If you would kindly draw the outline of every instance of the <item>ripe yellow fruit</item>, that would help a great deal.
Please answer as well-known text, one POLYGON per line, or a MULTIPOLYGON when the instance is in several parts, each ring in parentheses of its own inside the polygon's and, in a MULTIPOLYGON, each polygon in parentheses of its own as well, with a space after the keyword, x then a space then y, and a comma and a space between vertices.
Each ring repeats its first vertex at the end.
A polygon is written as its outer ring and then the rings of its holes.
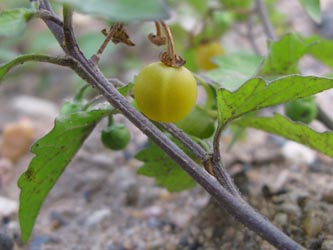
POLYGON ((197 97, 197 86, 196 81, 191 72, 183 66, 179 67, 171 67, 159 62, 155 62, 145 67, 134 80, 134 96, 140 111, 152 120, 162 122, 174 122, 180 120, 189 114, 195 105, 197 97))
POLYGON ((224 50, 220 44, 221 43, 215 42, 211 42, 207 43, 204 43, 198 46, 195 50, 195 60, 197 65, 199 69, 204 70, 211 70, 217 68, 217 66, 212 60, 213 57, 224 54, 224 50))

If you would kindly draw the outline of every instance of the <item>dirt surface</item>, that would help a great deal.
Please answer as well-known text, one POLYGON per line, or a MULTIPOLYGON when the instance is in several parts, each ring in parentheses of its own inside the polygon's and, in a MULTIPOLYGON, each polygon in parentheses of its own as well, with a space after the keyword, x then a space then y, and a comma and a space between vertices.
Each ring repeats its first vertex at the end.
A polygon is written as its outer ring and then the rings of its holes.
MULTIPOLYGON (((103 126, 102 123, 88 139, 73 161, 63 174, 51 192, 41 210, 31 240, 27 246, 20 245, 17 240, 19 233, 16 210, 8 216, 2 216, 2 233, 16 242, 15 249, 43 250, 50 249, 103 249, 110 250, 117 249, 269 249, 275 249, 238 223, 211 201, 208 194, 200 187, 178 193, 170 193, 162 188, 156 187, 151 179, 135 175, 140 162, 133 159, 133 155, 137 149, 132 146, 125 152, 116 153, 105 150, 100 143, 99 132, 103 126)), ((311 163, 292 158, 283 153, 288 142, 251 129, 246 140, 235 145, 232 151, 224 154, 224 160, 244 196, 257 210, 294 239, 309 249, 332 249, 333 239, 333 160, 315 153, 311 163)), ((14 201, 18 201, 18 189, 15 184, 19 176, 27 167, 32 155, 27 153, 15 164, 9 163, 1 158, 1 168, 7 163, 10 167, 2 172, 1 195, 14 201)), ((35 119, 30 116, 38 135, 46 132, 52 125, 52 118, 46 116, 35 119)), ((10 112, 14 116, 2 116, 1 127, 15 117, 22 117, 15 110, 3 104, 0 109, 1 115, 10 112)), ((140 148, 147 139, 132 127, 133 144, 140 148)), ((333 97, 328 95, 327 97, 333 104, 333 97)), ((224 140, 228 142, 229 136, 225 135, 224 140)), ((14 104, 8 99, 8 104, 14 104)))

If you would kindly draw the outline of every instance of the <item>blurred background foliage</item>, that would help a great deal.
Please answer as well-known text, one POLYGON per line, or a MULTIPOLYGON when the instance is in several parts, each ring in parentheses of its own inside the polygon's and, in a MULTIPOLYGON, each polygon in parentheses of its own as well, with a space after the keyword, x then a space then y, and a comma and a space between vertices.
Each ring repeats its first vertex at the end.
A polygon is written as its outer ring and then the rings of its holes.
MULTIPOLYGON (((223 61, 233 61, 235 51, 237 60, 243 56, 248 58, 259 53, 263 55, 267 52, 266 37, 262 30, 260 20, 253 10, 255 1, 249 0, 236 1, 228 0, 190 0, 182 1, 171 0, 167 2, 170 7, 170 17, 168 22, 174 37, 177 53, 186 59, 186 67, 195 72, 199 71, 197 55, 199 46, 212 42, 219 43, 222 48, 219 57, 223 56, 223 61)), ((150 22, 132 22, 127 24, 126 28, 136 46, 132 48, 122 44, 109 44, 99 65, 107 77, 117 77, 125 82, 130 82, 139 69, 148 63, 158 60, 159 53, 166 48, 160 48, 150 44, 147 38, 148 34, 154 32, 154 24, 150 22)), ((50 89, 54 91, 54 101, 65 95, 70 95, 84 82, 67 70, 59 69, 55 70, 55 66, 32 63, 28 63, 21 67, 15 69, 16 74, 8 74, 7 79, 15 82, 24 75, 24 79, 29 79, 29 75, 37 73, 39 77, 26 81, 28 94, 45 95, 49 98, 53 98, 50 89), (62 85, 61 91, 54 86, 62 85), (56 70, 61 70, 63 74, 58 74, 56 70)), ((63 54, 61 49, 43 22, 36 18, 27 23, 28 27, 20 34, 13 37, 0 37, 0 63, 6 62, 18 55, 29 53, 39 53, 55 55, 63 54)), ((104 37, 100 30, 110 27, 111 23, 103 19, 77 13, 74 18, 78 41, 84 53, 89 57, 95 53, 103 41, 104 37)), ((288 18, 288 13, 277 7, 278 0, 264 0, 269 13, 269 17, 278 37, 290 31, 296 31, 288 18)), ((29 1, 23 0, 3 0, 0 4, 0 9, 20 8, 24 7, 29 8, 29 1)), ((54 8, 61 16, 61 5, 55 1, 51 1, 54 8)), ((244 67, 248 67, 248 60, 244 60, 244 67)), ((239 68, 243 67, 240 63, 239 68)))

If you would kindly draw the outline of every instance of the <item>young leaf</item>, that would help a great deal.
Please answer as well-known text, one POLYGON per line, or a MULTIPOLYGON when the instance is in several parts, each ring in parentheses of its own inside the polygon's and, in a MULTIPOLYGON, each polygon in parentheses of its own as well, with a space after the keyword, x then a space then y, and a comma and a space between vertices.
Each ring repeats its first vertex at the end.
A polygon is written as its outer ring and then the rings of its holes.
POLYGON ((271 106, 272 106, 296 99, 304 97, 310 96, 333 87, 333 79, 310 76, 291 75, 286 77, 279 78, 271 82, 267 82, 263 79, 259 78, 255 78, 251 79, 242 85, 239 89, 234 92, 230 92, 229 90, 223 89, 218 90, 218 111, 219 125, 222 126, 230 121, 247 113, 271 106))
POLYGON ((99 120, 110 112, 102 109, 88 112, 81 112, 67 115, 63 115, 56 119, 54 128, 46 135, 32 145, 32 151, 35 155, 30 164, 26 172, 23 173, 19 179, 18 185, 21 190, 20 195, 19 219, 21 228, 22 239, 25 243, 29 238, 31 233, 37 216, 45 198, 78 150, 79 150, 84 141, 89 135, 99 120))
POLYGON ((138 174, 147 176, 154 177, 158 185, 165 187, 170 191, 175 192, 180 191, 194 187, 195 183, 193 179, 180 167, 173 161, 154 143, 150 142, 148 147, 139 152, 135 157, 137 159, 144 162, 143 166, 138 170, 138 174))
POLYGON ((18 9, 13 9, 1 11, 0 14, 0 36, 9 36, 18 34, 23 31, 26 22, 32 17, 35 12, 33 10, 24 8, 16 8, 18 9))
POLYGON ((235 122, 237 125, 259 129, 270 133, 278 135, 287 139, 295 141, 321 152, 333 158, 333 132, 331 131, 326 132, 322 133, 317 132, 310 128, 305 124, 298 122, 294 122, 283 116, 279 114, 275 114, 274 117, 259 117, 245 118, 235 122))
POLYGON ((301 38, 294 34, 287 34, 279 40, 274 42, 269 42, 269 52, 262 65, 260 68, 258 75, 263 76, 271 76, 271 77, 284 75, 289 74, 295 74, 299 73, 298 64, 300 58, 304 56, 307 51, 308 47, 307 45, 301 38))
POLYGON ((304 8, 307 12, 310 17, 317 23, 320 23, 321 19, 321 13, 320 4, 320 0, 299 0, 299 1, 304 8))
POLYGON ((126 85, 119 88, 118 87, 118 91, 124 96, 127 96, 132 90, 134 86, 134 83, 130 82, 132 83, 129 83, 126 85))
POLYGON ((218 65, 218 69, 213 70, 207 73, 206 76, 216 82, 218 82, 220 87, 233 91, 241 86, 244 82, 250 78, 255 75, 256 71, 262 60, 261 57, 253 54, 245 53, 237 53, 233 54, 227 55, 217 57, 212 60, 218 65))
POLYGON ((136 20, 159 20, 168 18, 167 8, 164 0, 144 0, 139 2, 135 0, 98 0, 100 1, 92 0, 87 0, 83 1, 79 0, 59 0, 59 2, 66 3, 72 5, 76 10, 86 14, 90 14, 94 15, 98 17, 102 17, 110 20, 124 22, 136 20))

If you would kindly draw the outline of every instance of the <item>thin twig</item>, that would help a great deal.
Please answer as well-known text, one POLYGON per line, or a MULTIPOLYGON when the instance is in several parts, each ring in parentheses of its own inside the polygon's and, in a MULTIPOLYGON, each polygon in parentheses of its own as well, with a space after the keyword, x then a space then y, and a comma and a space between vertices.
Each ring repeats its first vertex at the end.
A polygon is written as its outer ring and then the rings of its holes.
POLYGON ((44 20, 48 20, 56 24, 61 27, 63 26, 63 22, 56 16, 55 16, 48 11, 42 10, 34 14, 34 16, 40 18, 44 20))
POLYGON ((91 106, 96 103, 98 103, 102 101, 103 99, 105 103, 105 97, 102 95, 98 95, 96 96, 91 99, 83 106, 82 110, 86 110, 91 106))
POLYGON ((171 123, 159 123, 161 126, 173 136, 183 143, 183 145, 189 149, 196 157, 202 161, 206 158, 207 154, 207 152, 200 146, 196 143, 185 133, 180 129, 173 124, 171 123))
POLYGON ((161 54, 161 60, 165 65, 173 67, 180 67, 185 64, 185 60, 176 54, 173 38, 171 31, 168 25, 163 21, 159 21, 159 22, 163 28, 166 36, 167 44, 167 52, 161 54))
POLYGON ((261 20, 261 22, 263 26, 264 31, 266 35, 269 39, 274 41, 277 40, 273 26, 268 16, 266 7, 264 2, 262 1, 264 0, 256 0, 255 2, 256 6, 256 10, 261 20))
POLYGON ((155 24, 156 34, 152 33, 151 32, 148 36, 148 39, 154 44, 157 46, 161 46, 166 44, 166 37, 164 36, 163 35, 160 21, 156 21, 154 22, 155 24))
POLYGON ((213 140, 213 157, 215 162, 217 162, 221 161, 220 150, 220 146, 222 131, 223 131, 225 126, 218 126, 215 132, 213 140))
MULTIPOLYGON (((66 53, 67 53, 67 50, 64 43, 64 37, 63 28, 58 22, 54 22, 54 20, 43 19, 43 20, 46 24, 50 30, 54 35, 59 44, 66 53)), ((46 0, 40 0, 39 3, 39 10, 42 11, 47 11, 52 15, 54 16, 54 19, 59 19, 52 9, 48 1, 46 0)))
POLYGON ((123 24, 119 23, 116 23, 112 25, 109 31, 105 34, 106 36, 104 41, 98 50, 97 53, 92 56, 91 59, 93 61, 96 63, 98 63, 100 59, 100 57, 103 53, 105 49, 109 43, 112 39, 114 35, 117 31, 117 30, 121 28, 123 24))
POLYGON ((248 19, 247 24, 247 33, 246 37, 247 37, 253 50, 255 54, 260 55, 261 55, 261 53, 255 39, 255 37, 253 33, 253 23, 252 16, 248 19))
POLYGON ((165 22, 161 21, 160 23, 164 29, 166 35, 168 46, 167 45, 168 53, 168 54, 171 59, 172 64, 174 64, 176 59, 176 55, 174 43, 172 34, 168 26, 165 22))
POLYGON ((241 195, 238 189, 222 163, 221 159, 220 148, 220 144, 222 132, 225 128, 226 124, 222 126, 218 126, 213 139, 213 152, 211 160, 212 166, 212 170, 214 175, 221 184, 223 186, 239 199, 242 200, 241 195))
POLYGON ((41 8, 46 10, 52 13, 52 15, 56 16, 56 15, 52 8, 51 7, 51 6, 48 0, 39 0, 40 4, 40 6, 41 8))
POLYGON ((66 57, 54 57, 46 55, 38 54, 28 54, 26 55, 20 56, 16 58, 8 63, 6 68, 3 73, 7 73, 14 67, 23 63, 31 61, 44 62, 53 64, 66 67, 70 67, 72 68, 76 63, 72 58, 66 57))
POLYGON ((328 129, 333 130, 333 121, 319 105, 317 103, 317 115, 316 119, 326 126, 328 129))
POLYGON ((121 87, 125 87, 127 85, 118 79, 116 78, 110 78, 108 79, 110 83, 111 83, 117 88, 121 87))
POLYGON ((77 48, 75 45, 75 41, 73 40, 73 36, 74 37, 72 28, 73 26, 73 11, 71 6, 67 4, 64 4, 63 7, 63 16, 64 20, 63 27, 64 37, 65 45, 67 49, 70 53, 68 54, 74 54, 74 52, 77 48))

